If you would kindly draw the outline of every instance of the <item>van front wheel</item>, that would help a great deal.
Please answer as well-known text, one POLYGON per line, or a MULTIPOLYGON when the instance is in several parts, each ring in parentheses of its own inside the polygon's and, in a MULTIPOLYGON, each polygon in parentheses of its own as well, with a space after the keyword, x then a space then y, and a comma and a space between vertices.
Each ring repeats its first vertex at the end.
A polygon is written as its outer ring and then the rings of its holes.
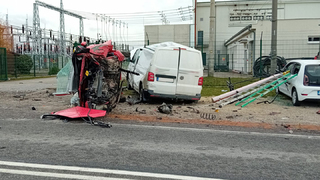
POLYGON ((127 75, 127 80, 126 78, 127 82, 127 86, 129 90, 132 90, 133 89, 131 85, 130 84, 129 79, 129 75, 127 75))
POLYGON ((140 86, 139 97, 140 102, 145 102, 146 100, 145 94, 143 88, 141 87, 140 86))

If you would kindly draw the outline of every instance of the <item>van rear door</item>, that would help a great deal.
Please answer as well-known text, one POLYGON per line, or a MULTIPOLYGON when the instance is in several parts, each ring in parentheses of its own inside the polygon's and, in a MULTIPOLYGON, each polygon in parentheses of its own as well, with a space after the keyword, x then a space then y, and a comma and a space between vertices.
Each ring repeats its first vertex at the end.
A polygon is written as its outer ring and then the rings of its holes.
POLYGON ((154 69, 154 75, 155 79, 153 84, 152 82, 154 93, 162 94, 175 95, 176 93, 176 86, 178 69, 179 49, 179 48, 174 49, 172 48, 162 48, 157 50, 156 54, 154 57, 154 63, 152 69, 154 69))
MULTIPOLYGON (((193 49, 180 48, 180 55, 178 71, 177 78, 176 94, 179 95, 196 96, 196 95, 201 93, 202 87, 202 83, 200 86, 199 83, 199 78, 203 78, 203 73, 202 58, 200 52, 192 50, 193 49)), ((200 79, 201 83, 203 82, 200 79)))

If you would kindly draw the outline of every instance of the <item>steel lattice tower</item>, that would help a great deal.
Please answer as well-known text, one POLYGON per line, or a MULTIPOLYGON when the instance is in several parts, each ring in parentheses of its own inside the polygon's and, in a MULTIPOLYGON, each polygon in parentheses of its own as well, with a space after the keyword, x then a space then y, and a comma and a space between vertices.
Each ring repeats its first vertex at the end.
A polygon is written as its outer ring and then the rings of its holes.
POLYGON ((38 42, 39 41, 38 34, 40 28, 40 24, 39 11, 38 7, 36 3, 34 3, 33 6, 34 6, 33 9, 33 32, 32 36, 33 40, 33 51, 32 49, 33 54, 38 54, 39 45, 38 42))

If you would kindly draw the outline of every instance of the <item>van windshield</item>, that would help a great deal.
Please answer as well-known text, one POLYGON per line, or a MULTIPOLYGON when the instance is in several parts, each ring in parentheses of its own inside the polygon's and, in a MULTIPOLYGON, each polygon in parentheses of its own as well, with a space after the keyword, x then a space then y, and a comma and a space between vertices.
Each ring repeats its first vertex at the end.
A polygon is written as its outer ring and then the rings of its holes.
POLYGON ((304 82, 302 83, 306 86, 320 86, 320 65, 307 65, 305 68, 304 82))

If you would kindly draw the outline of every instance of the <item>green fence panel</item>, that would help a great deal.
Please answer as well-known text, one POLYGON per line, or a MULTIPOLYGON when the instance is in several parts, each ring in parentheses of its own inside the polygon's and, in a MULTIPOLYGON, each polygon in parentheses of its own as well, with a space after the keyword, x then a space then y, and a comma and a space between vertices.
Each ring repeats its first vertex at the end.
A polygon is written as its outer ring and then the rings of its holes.
POLYGON ((4 48, 0 48, 0 80, 8 80, 8 76, 7 63, 7 58, 6 49, 4 48))
POLYGON ((218 54, 218 58, 215 62, 215 70, 222 72, 228 72, 229 70, 229 54, 218 54))

